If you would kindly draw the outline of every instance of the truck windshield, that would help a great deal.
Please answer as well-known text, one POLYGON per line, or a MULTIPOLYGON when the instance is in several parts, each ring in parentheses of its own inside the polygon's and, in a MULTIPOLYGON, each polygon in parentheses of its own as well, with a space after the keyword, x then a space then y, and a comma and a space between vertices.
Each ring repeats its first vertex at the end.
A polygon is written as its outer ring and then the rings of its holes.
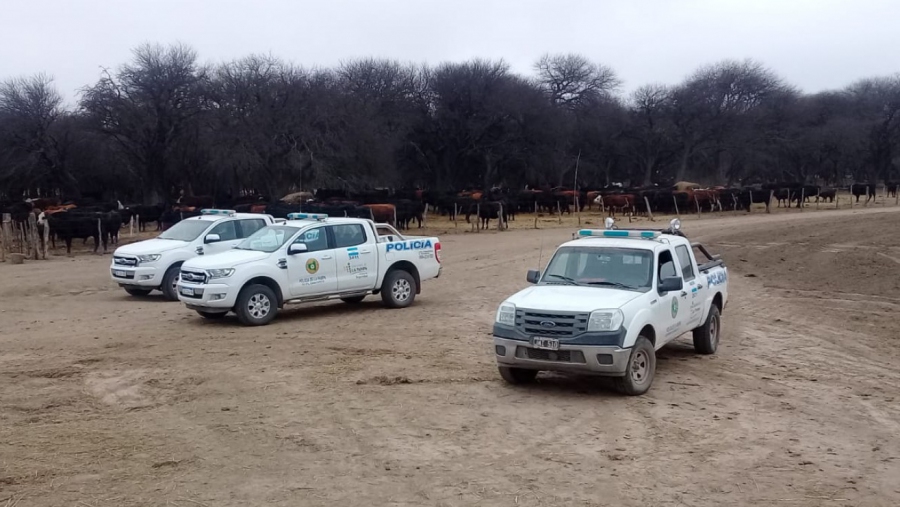
POLYGON ((618 248, 576 247, 561 247, 551 260, 540 282, 543 286, 555 284, 606 287, 645 291, 652 287, 653 255, 649 250, 618 248))
POLYGON ((168 229, 158 236, 158 239, 163 239, 189 242, 194 240, 211 225, 212 222, 205 220, 191 220, 183 220, 168 229))
POLYGON ((264 227, 245 239, 235 247, 236 249, 266 252, 271 253, 275 251, 283 245, 289 239, 300 230, 300 228, 278 225, 264 227))

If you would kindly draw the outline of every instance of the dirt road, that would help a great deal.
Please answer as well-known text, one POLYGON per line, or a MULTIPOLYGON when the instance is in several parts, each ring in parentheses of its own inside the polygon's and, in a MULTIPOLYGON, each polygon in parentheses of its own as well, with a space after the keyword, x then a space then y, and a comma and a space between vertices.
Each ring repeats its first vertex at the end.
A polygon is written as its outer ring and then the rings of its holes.
POLYGON ((664 505, 895 506, 900 504, 900 326, 897 309, 900 304, 900 207, 820 213, 742 216, 687 222, 684 231, 723 253, 729 267, 732 299, 724 315, 725 336, 716 357, 694 355, 687 336, 662 351, 654 387, 645 397, 623 398, 593 379, 546 375, 533 387, 513 388, 498 380, 489 333, 496 306, 505 296, 525 286, 525 271, 536 266, 542 240, 545 259, 573 230, 489 232, 443 236, 444 273, 428 284, 414 307, 397 311, 383 309, 375 296, 356 308, 330 303, 287 310, 268 328, 241 328, 232 317, 223 322, 204 321, 178 303, 130 298, 107 279, 108 256, 82 256, 0 267, 0 506, 119 506, 328 505, 457 506, 664 505))

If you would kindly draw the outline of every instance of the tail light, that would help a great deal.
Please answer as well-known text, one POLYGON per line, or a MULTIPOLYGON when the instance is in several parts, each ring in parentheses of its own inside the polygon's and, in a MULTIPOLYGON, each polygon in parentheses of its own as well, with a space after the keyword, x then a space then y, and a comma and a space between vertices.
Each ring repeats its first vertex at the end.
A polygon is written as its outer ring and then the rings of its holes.
POLYGON ((435 256, 436 260, 440 263, 441 261, 440 256, 441 246, 440 242, 436 242, 434 247, 435 251, 435 256))

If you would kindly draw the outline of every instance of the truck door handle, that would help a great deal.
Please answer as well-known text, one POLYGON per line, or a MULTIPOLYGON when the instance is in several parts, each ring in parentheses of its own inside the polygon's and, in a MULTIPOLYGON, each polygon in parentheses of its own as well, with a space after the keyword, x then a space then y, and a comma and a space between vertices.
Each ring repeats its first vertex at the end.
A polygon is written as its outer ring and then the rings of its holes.
POLYGON ((322 258, 324 260, 328 260, 332 258, 332 256, 330 255, 323 255, 322 258))
POLYGON ((371 250, 369 249, 362 249, 358 251, 362 254, 366 254, 371 253, 371 250))
POLYGON ((695 286, 699 289, 702 289, 703 288, 702 284, 698 284, 695 286))
POLYGON ((686 297, 687 293, 683 291, 681 293, 681 297, 686 297))

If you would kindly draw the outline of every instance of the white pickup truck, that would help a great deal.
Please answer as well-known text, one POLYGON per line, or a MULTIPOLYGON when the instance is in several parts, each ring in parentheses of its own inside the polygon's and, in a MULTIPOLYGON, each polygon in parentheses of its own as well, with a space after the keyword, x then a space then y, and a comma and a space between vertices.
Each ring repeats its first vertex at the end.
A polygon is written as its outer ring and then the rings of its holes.
POLYGON ((368 294, 380 294, 385 305, 392 308, 403 308, 412 304, 424 280, 438 277, 441 271, 440 256, 441 246, 438 237, 404 237, 392 227, 365 219, 331 218, 323 214, 290 213, 286 222, 261 229, 229 251, 213 256, 199 257, 183 263, 177 287, 179 299, 206 319, 219 319, 232 310, 244 325, 264 325, 271 321, 285 304, 338 299, 350 304, 360 303, 368 294))
POLYGON ((166 298, 172 301, 178 301, 175 286, 183 261, 202 255, 211 255, 229 250, 260 229, 277 222, 270 214, 238 213, 232 210, 204 209, 199 216, 182 220, 155 238, 121 246, 115 250, 110 268, 112 280, 124 288, 127 293, 134 296, 146 296, 154 290, 160 290, 166 298))
POLYGON ((496 314, 493 332, 496 359, 502 378, 511 383, 531 382, 540 370, 572 372, 615 377, 616 387, 625 394, 638 396, 649 390, 655 375, 656 351, 682 334, 691 331, 695 350, 702 354, 715 354, 720 338, 722 313, 728 301, 728 271, 720 257, 711 255, 702 245, 688 241, 680 231, 680 223, 676 218, 666 230, 618 230, 611 219, 607 219, 606 230, 580 229, 577 238, 559 246, 543 273, 533 270, 528 272, 527 281, 536 285, 518 292, 501 303, 496 314), (697 262, 693 249, 699 250, 708 260, 701 265, 697 262))

